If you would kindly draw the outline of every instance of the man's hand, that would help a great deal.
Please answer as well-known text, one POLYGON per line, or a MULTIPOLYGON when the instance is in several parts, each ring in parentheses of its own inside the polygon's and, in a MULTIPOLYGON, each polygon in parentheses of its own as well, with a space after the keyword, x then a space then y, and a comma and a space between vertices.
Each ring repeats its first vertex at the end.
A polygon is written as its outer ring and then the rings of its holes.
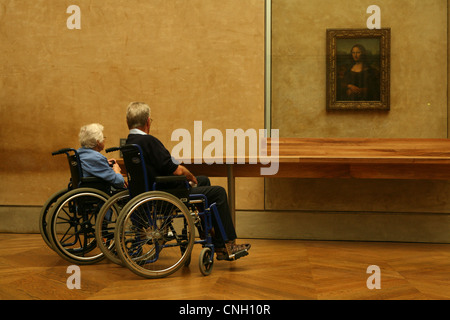
POLYGON ((197 185, 198 183, 196 177, 185 167, 181 165, 178 165, 177 169, 172 173, 175 175, 185 175, 188 181, 190 181, 194 184, 197 185))

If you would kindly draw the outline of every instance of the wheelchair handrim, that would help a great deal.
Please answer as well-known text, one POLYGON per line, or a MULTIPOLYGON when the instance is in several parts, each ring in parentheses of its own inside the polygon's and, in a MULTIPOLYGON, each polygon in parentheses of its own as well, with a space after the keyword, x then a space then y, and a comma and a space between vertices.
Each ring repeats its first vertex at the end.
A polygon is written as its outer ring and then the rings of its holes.
MULTIPOLYGON (((60 251, 62 253, 68 257, 81 263, 84 262, 88 262, 92 260, 95 260, 103 256, 103 251, 93 256, 85 257, 74 254, 70 252, 65 248, 62 245, 57 236, 57 221, 56 216, 53 219, 52 224, 53 238, 54 244, 60 251)), ((105 202, 109 200, 100 194, 92 192, 82 192, 80 193, 76 193, 72 195, 64 201, 58 206, 58 209, 62 208, 66 205, 71 201, 78 197, 89 196, 93 196, 105 202)), ((91 250, 95 250, 96 245, 95 234, 94 235, 93 240, 88 243, 89 246, 95 244, 95 247, 91 250)))
MULTIPOLYGON (((95 231, 97 244, 100 249, 105 255, 108 259, 115 263, 120 264, 121 260, 120 259, 115 252, 115 239, 114 235, 115 227, 109 231, 113 234, 108 247, 103 241, 104 239, 103 228, 104 218, 108 211, 112 210, 117 214, 115 224, 117 224, 118 215, 120 214, 120 211, 117 211, 115 207, 118 202, 130 197, 129 192, 127 191, 122 191, 109 198, 107 202, 105 202, 100 211, 97 218, 95 231)), ((112 211, 111 213, 112 217, 114 214, 112 211)), ((111 225, 114 222, 110 221, 111 225)))
POLYGON ((190 256, 194 242, 194 229, 192 220, 189 212, 184 204, 177 198, 168 193, 157 191, 153 191, 142 195, 133 201, 133 200, 125 206, 121 213, 116 226, 116 249, 125 265, 132 271, 142 276, 150 278, 157 278, 167 276, 178 270, 183 264, 186 258, 190 256), (151 201, 165 201, 170 203, 180 211, 183 217, 185 217, 188 225, 189 239, 184 252, 178 260, 174 264, 169 267, 161 269, 156 271, 140 267, 136 260, 128 254, 125 242, 127 242, 125 238, 126 234, 124 230, 127 221, 130 221, 131 217, 140 206, 151 201))

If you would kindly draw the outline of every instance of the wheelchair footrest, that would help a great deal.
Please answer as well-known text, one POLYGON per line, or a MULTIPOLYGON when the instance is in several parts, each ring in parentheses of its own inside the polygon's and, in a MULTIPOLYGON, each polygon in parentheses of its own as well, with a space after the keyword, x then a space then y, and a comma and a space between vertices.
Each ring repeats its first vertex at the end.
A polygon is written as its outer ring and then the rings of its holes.
POLYGON ((232 260, 236 260, 240 258, 248 255, 249 254, 247 250, 242 250, 244 251, 240 251, 235 254, 234 255, 234 259, 232 260))
POLYGON ((223 256, 219 257, 218 255, 217 259, 220 260, 233 261, 245 256, 247 256, 249 254, 247 250, 243 250, 238 252, 237 252, 234 254, 232 254, 227 257, 223 256))

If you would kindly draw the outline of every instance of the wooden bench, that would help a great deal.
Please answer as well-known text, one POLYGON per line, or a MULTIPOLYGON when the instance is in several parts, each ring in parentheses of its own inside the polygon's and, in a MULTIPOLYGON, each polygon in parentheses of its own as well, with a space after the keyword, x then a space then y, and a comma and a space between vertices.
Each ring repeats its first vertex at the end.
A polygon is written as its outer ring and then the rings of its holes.
MULTIPOLYGON (((450 180, 450 139, 369 139, 351 138, 347 139, 331 138, 279 138, 278 142, 279 154, 279 171, 274 175, 264 177, 270 178, 284 177, 297 178, 346 178, 369 179, 401 179, 450 180)), ((195 164, 193 158, 190 164, 184 164, 194 175, 206 175, 212 177, 228 177, 228 192, 230 207, 234 220, 235 214, 235 177, 260 177, 260 167, 266 167, 270 165, 252 164, 246 159, 244 164, 226 164, 224 159, 223 164, 214 163, 210 165, 205 163, 195 164)), ((268 139, 268 149, 273 148, 273 141, 268 139)))

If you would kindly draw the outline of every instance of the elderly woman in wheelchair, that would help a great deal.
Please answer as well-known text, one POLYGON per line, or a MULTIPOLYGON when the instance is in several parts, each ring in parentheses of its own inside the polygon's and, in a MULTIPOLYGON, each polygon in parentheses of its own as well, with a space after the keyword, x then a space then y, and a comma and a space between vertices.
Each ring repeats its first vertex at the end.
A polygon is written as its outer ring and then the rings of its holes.
POLYGON ((98 124, 90 124, 81 128, 79 136, 81 148, 77 150, 69 148, 58 150, 51 155, 66 154, 71 174, 71 178, 68 186, 52 195, 42 207, 39 222, 41 234, 47 245, 68 261, 79 264, 88 264, 97 262, 103 259, 104 255, 97 246, 94 230, 96 218, 103 205, 114 192, 123 189, 125 181, 120 172, 120 168, 113 160, 108 161, 100 152, 104 147, 103 125, 98 124))
POLYGON ((125 184, 124 178, 122 176, 120 167, 114 159, 108 159, 100 153, 105 148, 105 138, 103 134, 103 125, 96 123, 94 123, 81 127, 79 135, 79 139, 81 146, 81 148, 77 150, 82 166, 82 172, 84 177, 96 177, 107 182, 117 188, 123 188, 125 184))

